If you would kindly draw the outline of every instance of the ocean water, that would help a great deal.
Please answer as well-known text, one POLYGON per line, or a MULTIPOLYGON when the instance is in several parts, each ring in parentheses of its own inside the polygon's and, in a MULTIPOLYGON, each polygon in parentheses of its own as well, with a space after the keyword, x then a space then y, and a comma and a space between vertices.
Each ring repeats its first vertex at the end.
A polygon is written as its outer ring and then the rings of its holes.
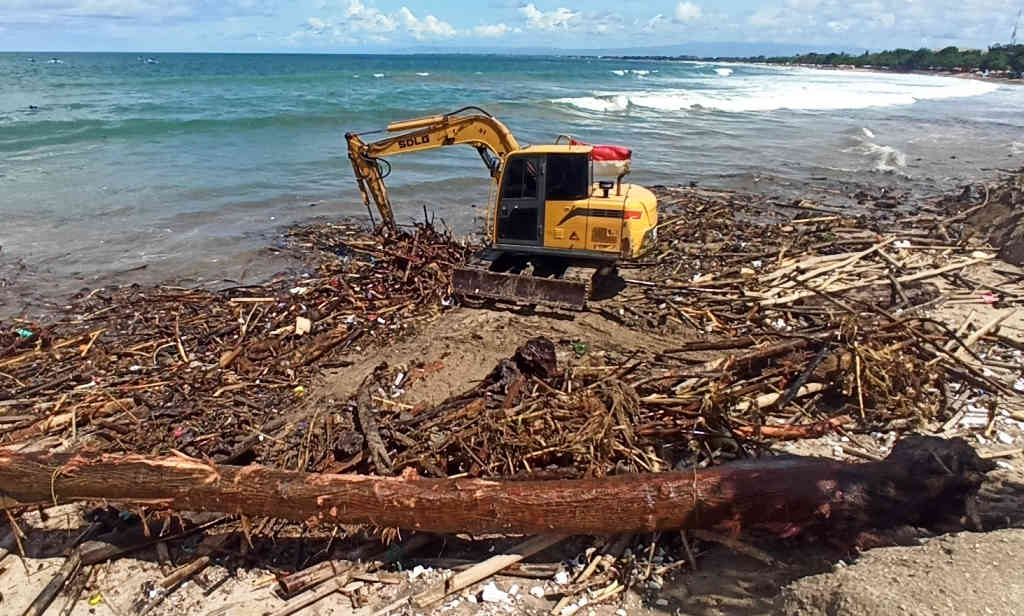
MULTIPOLYGON (((897 182, 923 194, 937 193, 986 168, 1015 166, 1024 163, 1024 88, 965 79, 746 65, 579 58, 453 55, 355 56, 351 55, 111 54, 9 54, 0 54, 0 256, 49 274, 52 290, 91 285, 145 265, 145 276, 246 280, 268 272, 268 257, 258 251, 282 226, 320 216, 364 215, 345 152, 344 132, 379 129, 390 122, 479 104, 507 124, 522 143, 544 143, 564 132, 590 142, 624 144, 634 149, 634 181, 646 184, 688 182, 725 186, 768 185, 795 191, 806 180, 897 182)), ((421 218, 424 205, 460 232, 473 231, 487 201, 488 177, 472 148, 449 148, 436 152, 395 157, 389 183, 400 222, 421 218)))

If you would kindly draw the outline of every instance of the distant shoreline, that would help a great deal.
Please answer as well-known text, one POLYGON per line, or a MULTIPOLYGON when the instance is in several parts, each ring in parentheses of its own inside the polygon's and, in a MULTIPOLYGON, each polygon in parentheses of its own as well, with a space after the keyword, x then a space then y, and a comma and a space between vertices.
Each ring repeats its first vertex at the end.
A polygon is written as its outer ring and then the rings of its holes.
POLYGON ((987 75, 971 71, 936 70, 914 69, 893 69, 881 67, 864 67, 840 65, 840 66, 817 64, 789 63, 757 62, 744 61, 744 63, 762 64, 768 66, 783 66, 809 68, 820 70, 849 71, 885 74, 906 74, 950 77, 1016 85, 1024 85, 1024 79, 1000 75, 987 75))
POLYGON ((792 62, 775 62, 754 58, 720 58, 677 56, 579 56, 583 57, 597 57, 604 59, 635 61, 701 62, 725 64, 748 64, 770 66, 810 68, 820 70, 853 71, 887 74, 910 74, 952 77, 1016 85, 1024 85, 1024 78, 1011 76, 1007 71, 1000 74, 985 74, 976 70, 965 70, 935 69, 937 70, 892 68, 881 66, 864 66, 821 64, 792 62))

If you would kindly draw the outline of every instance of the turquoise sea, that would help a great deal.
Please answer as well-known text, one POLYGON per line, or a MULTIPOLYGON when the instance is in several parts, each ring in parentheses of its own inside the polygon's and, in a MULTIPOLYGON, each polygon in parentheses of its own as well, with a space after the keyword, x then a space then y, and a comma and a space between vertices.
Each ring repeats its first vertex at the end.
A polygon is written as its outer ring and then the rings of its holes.
MULTIPOLYGON (((251 278, 267 270, 258 251, 283 225, 317 216, 362 215, 363 210, 345 153, 344 132, 379 129, 389 122, 477 104, 501 118, 525 144, 547 142, 563 132, 587 141, 627 145, 634 149, 634 181, 650 184, 697 181, 718 186, 764 185, 795 192, 806 180, 897 182, 923 194, 937 193, 986 168, 1019 166, 1024 160, 1024 88, 965 79, 713 63, 556 57, 437 55, 46 54, 0 53, 0 258, 50 276, 53 289, 92 285, 122 271, 145 266, 148 277, 251 278)), ((424 204, 461 232, 471 232, 487 198, 488 178, 472 148, 394 158, 390 183, 400 220, 419 218, 424 204)))

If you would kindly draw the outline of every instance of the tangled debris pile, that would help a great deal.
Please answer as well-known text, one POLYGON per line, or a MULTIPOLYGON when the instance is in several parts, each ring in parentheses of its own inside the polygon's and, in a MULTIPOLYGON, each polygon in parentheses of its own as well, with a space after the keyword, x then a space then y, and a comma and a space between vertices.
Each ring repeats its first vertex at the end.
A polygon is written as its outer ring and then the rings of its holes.
MULTIPOLYGON (((589 310, 636 330, 653 331, 674 343, 668 348, 607 349, 594 344, 534 337, 475 386, 436 404, 409 404, 404 392, 436 368, 412 357, 407 367, 379 365, 343 404, 328 406, 308 399, 321 371, 344 367, 422 327, 452 305, 451 270, 468 260, 474 249, 425 223, 395 238, 374 237, 348 224, 316 224, 291 231, 290 240, 314 260, 315 273, 303 278, 216 291, 164 287, 99 289, 75 299, 63 320, 43 326, 19 322, 0 326, 0 446, 153 455, 169 453, 222 464, 256 463, 281 470, 430 478, 591 479, 635 473, 698 469, 768 454, 777 442, 839 432, 847 454, 878 461, 887 453, 868 434, 918 431, 939 435, 998 434, 1003 421, 1024 421, 1024 416, 997 403, 1000 397, 1018 396, 1024 346, 997 331, 1024 298, 1018 273, 987 267, 1004 281, 974 277, 974 270, 992 260, 994 250, 964 225, 979 201, 1013 204, 1014 187, 1010 183, 962 198, 953 212, 945 201, 917 208, 925 214, 886 209, 882 216, 852 215, 805 201, 781 204, 759 196, 685 188, 659 188, 663 219, 656 250, 643 262, 622 266, 626 288, 614 298, 593 302, 589 310), (997 311, 978 323, 972 314, 953 326, 930 317, 931 307, 960 304, 997 311), (787 208, 800 210, 794 219, 779 213, 787 208)), ((540 592, 559 600, 555 613, 620 596, 632 583, 659 583, 663 574, 695 563, 689 541, 719 542, 768 562, 772 558, 734 539, 703 530, 662 541, 625 534, 597 544, 570 574, 554 565, 566 582, 540 592)), ((355 599, 367 583, 385 583, 377 570, 403 557, 401 548, 360 567, 317 569, 277 575, 288 593, 300 593, 281 614, 339 590, 355 599)), ((560 540, 550 537, 460 572, 457 582, 468 586, 560 540)), ((236 523, 243 554, 272 522, 242 517, 236 523)), ((423 535, 415 535, 402 549, 420 549, 423 535)), ((452 581, 436 580, 448 592, 460 590, 452 581)), ((422 606, 441 600, 428 591, 422 606)))
MULTIPOLYGON (((465 260, 469 250, 427 224, 418 225, 410 232, 387 238, 370 237, 352 224, 329 224, 292 230, 291 238, 317 258, 316 276, 213 291, 167 287, 98 289, 73 301, 62 320, 43 326, 27 323, 4 329, 0 342, 0 445, 60 434, 75 436, 88 426, 93 448, 159 454, 174 450, 205 458, 231 461, 249 449, 251 435, 300 403, 307 388, 322 369, 347 365, 346 356, 370 339, 379 344, 438 314, 450 300, 450 265, 465 260)), ((289 467, 295 461, 268 459, 263 461, 289 467)))

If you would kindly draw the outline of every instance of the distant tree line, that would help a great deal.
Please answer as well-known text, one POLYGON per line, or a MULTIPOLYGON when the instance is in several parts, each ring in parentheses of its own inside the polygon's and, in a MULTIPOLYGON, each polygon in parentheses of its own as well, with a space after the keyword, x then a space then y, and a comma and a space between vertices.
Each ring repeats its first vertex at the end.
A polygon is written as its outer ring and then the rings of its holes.
POLYGON ((966 49, 950 46, 937 51, 925 48, 915 50, 899 49, 856 55, 844 53, 811 53, 797 56, 748 58, 747 60, 780 64, 810 64, 830 66, 849 66, 883 68, 899 70, 989 71, 1014 73, 1018 76, 1024 73, 1024 45, 995 45, 986 50, 966 49))
POLYGON ((938 51, 926 48, 914 50, 903 48, 872 53, 866 51, 862 54, 836 53, 811 53, 793 56, 719 57, 677 56, 617 56, 623 59, 689 60, 694 61, 735 61, 780 64, 803 64, 827 66, 852 66, 866 68, 879 68, 902 71, 947 71, 964 72, 987 71, 1007 74, 1018 77, 1024 76, 1024 45, 993 45, 986 50, 974 49, 963 49, 953 46, 946 47, 938 51))

